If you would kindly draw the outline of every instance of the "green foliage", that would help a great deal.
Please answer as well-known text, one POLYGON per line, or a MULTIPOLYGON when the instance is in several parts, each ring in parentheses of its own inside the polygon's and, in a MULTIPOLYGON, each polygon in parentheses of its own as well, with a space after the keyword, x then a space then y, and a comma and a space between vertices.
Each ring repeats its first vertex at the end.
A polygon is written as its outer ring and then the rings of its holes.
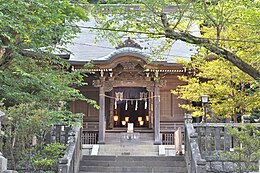
POLYGON ((87 20, 86 12, 79 4, 85 3, 87 1, 82 0, 72 3, 68 0, 53 1, 51 0, 39 0, 35 1, 25 0, 22 1, 18 0, 11 0, 9 1, 3 0, 0 1, 1 6, 0 11, 0 33, 10 41, 9 45, 3 45, 4 43, 0 41, 0 46, 4 46, 11 47, 19 52, 19 49, 30 48, 35 50, 44 47, 49 47, 52 49, 55 47, 51 47, 58 43, 63 44, 67 42, 79 31, 77 27, 72 26, 76 22, 80 20, 87 20), (17 43, 19 39, 19 44, 17 43))
POLYGON ((63 157, 64 153, 65 155, 66 146, 62 144, 57 143, 53 143, 47 145, 42 148, 43 147, 36 148, 38 149, 37 153, 33 156, 32 160, 32 164, 35 170, 56 170, 56 168, 58 161, 59 158, 63 157))
MULTIPOLYGON (((176 40, 180 40, 197 45, 198 51, 190 62, 181 61, 188 69, 192 69, 198 74, 187 77, 182 76, 179 78, 189 85, 179 87, 173 92, 183 99, 188 100, 190 104, 179 105, 192 112, 194 116, 202 116, 202 108, 191 104, 194 102, 200 102, 200 96, 206 94, 210 95, 210 105, 211 111, 207 114, 211 119, 228 118, 232 117, 236 121, 238 117, 244 114, 250 114, 252 110, 259 109, 259 82, 248 75, 244 74, 254 71, 259 74, 260 67, 259 44, 260 37, 259 33, 260 5, 259 1, 241 0, 197 1, 183 0, 179 1, 157 0, 153 1, 147 0, 132 0, 127 2, 131 4, 138 4, 138 6, 130 8, 124 5, 126 2, 118 2, 118 5, 96 5, 93 11, 99 23, 98 26, 107 29, 99 32, 99 37, 104 38, 108 38, 113 44, 118 44, 123 36, 131 36, 135 38, 142 37, 147 37, 147 40, 159 38, 164 41, 163 45, 155 48, 151 47, 151 52, 155 53, 155 57, 167 51, 176 40), (243 62, 254 68, 249 70, 245 65, 243 73, 240 68, 236 68, 243 62), (173 6, 172 11, 165 12, 164 8, 173 6), (232 64, 225 56, 230 58, 235 57, 232 64), (165 15, 167 24, 163 23, 162 16, 165 15), (121 30, 127 32, 116 32, 112 30, 121 30), (132 10, 137 7, 139 10, 132 10), (174 35, 174 37, 169 37, 169 35, 174 35), (228 53, 222 49, 229 51, 228 53), (166 38, 160 38, 165 36, 166 38)), ((107 3, 112 2, 108 0, 107 3)))
MULTIPOLYGON (((69 53, 63 45, 70 42, 80 30, 75 24, 80 21, 87 21, 88 4, 86 0, 73 1, 67 0, 61 0, 57 1, 49 0, 0 0, 0 85, 0 98, 5 104, 5 112, 10 121, 3 127, 4 135, 4 155, 8 157, 11 167, 15 169, 18 166, 26 169, 31 159, 32 141, 36 136, 38 143, 43 144, 45 136, 49 131, 49 127, 56 124, 61 123, 65 124, 69 126, 74 125, 76 121, 81 120, 82 115, 73 114, 69 109, 69 102, 77 100, 82 100, 92 104, 97 107, 95 101, 87 99, 76 89, 72 87, 77 85, 81 86, 85 84, 83 79, 87 77, 84 69, 76 71, 71 71, 70 66, 65 60, 53 54, 69 53)), ((54 162, 48 159, 37 160, 38 166, 50 165, 54 162)))
MULTIPOLYGON (((153 1, 149 0, 133 0, 125 2, 119 2, 115 5, 106 6, 102 5, 96 5, 92 12, 99 23, 98 26, 106 29, 99 32, 99 37, 108 39, 114 44, 118 44, 123 36, 128 36, 136 38, 143 37, 147 37, 147 40, 152 38, 153 40, 159 38, 164 41, 165 46, 161 46, 161 51, 158 51, 158 47, 149 49, 156 53, 156 58, 159 52, 162 54, 167 52, 166 47, 170 48, 172 44, 177 40, 181 40, 192 44, 196 44, 199 48, 203 47, 207 49, 207 55, 211 52, 231 62, 236 66, 248 74, 254 70, 254 75, 250 74, 256 79, 259 78, 260 57, 259 56, 259 18, 260 20, 259 9, 260 5, 259 1, 239 0, 200 1, 180 0, 182 1, 156 0, 153 1), (138 6, 132 7, 125 6, 124 4, 138 4, 138 6), (172 11, 166 11, 164 7, 172 7, 172 11), (164 22, 162 16, 167 16, 164 22), (126 32, 117 32, 114 30, 120 30, 126 32), (246 64, 249 66, 240 67, 246 64), (232 58, 236 55, 238 57, 232 58)), ((108 0, 107 4, 115 2, 108 0)))
POLYGON ((57 70, 53 69, 52 64, 47 62, 43 64, 37 64, 37 61, 27 57, 18 57, 14 58, 8 69, 0 72, 0 83, 2 84, 0 87, 0 97, 6 99, 5 104, 7 106, 12 106, 16 104, 23 103, 29 103, 33 102, 38 103, 43 106, 52 106, 61 100, 67 101, 78 98, 81 99, 85 99, 79 93, 76 89, 69 87, 72 85, 77 84, 83 81, 83 75, 79 72, 67 72, 66 68, 57 70))
POLYGON ((5 156, 10 160, 10 164, 13 168, 17 167, 21 167, 30 169, 30 165, 27 163, 31 162, 31 156, 35 151, 32 141, 35 140, 40 147, 36 147, 36 151, 37 153, 34 159, 33 165, 36 167, 49 167, 56 163, 58 159, 63 153, 65 146, 57 143, 52 144, 42 147, 42 145, 45 145, 45 137, 50 131, 50 126, 55 125, 59 123, 63 123, 69 126, 75 125, 76 121, 82 118, 81 115, 77 115, 73 114, 68 111, 64 110, 51 111, 46 108, 44 109, 34 104, 20 104, 15 106, 7 108, 6 114, 9 119, 9 123, 5 125, 3 129, 4 149, 3 151, 5 156))
MULTIPOLYGON (((260 107, 259 83, 244 75, 240 70, 233 66, 229 63, 220 59, 215 60, 206 62, 202 60, 207 57, 201 53, 192 61, 192 66, 188 66, 188 68, 194 68, 198 70, 198 73, 194 76, 190 77, 180 76, 179 78, 188 84, 184 86, 179 86, 173 93, 179 95, 179 98, 185 99, 191 101, 200 102, 202 95, 206 94, 210 96, 210 108, 211 112, 208 112, 208 118, 214 119, 223 118, 232 118, 236 122, 238 117, 244 114, 249 114, 255 109, 260 107)), ((192 111, 194 116, 199 116, 203 115, 202 111, 202 107, 195 106, 188 103, 180 106, 190 111, 192 111)))
POLYGON ((252 124, 247 124, 243 125, 240 125, 238 128, 234 127, 229 127, 228 132, 237 142, 239 144, 234 148, 234 152, 229 152, 224 154, 227 159, 238 163, 237 169, 241 172, 245 172, 254 171, 258 170, 257 164, 260 159, 260 133, 259 128, 252 124))

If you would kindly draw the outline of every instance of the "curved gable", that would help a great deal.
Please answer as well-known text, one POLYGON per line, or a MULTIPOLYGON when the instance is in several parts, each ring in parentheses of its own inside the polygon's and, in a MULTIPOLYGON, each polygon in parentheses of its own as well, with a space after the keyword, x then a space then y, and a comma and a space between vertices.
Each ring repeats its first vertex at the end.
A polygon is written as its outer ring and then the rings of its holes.
POLYGON ((121 48, 114 51, 110 54, 106 56, 96 60, 92 60, 92 62, 94 65, 103 66, 107 68, 113 68, 117 66, 119 64, 125 62, 131 62, 140 64, 142 67, 147 64, 148 64, 149 61, 148 60, 149 55, 139 49, 130 47, 124 47, 126 48, 121 48))

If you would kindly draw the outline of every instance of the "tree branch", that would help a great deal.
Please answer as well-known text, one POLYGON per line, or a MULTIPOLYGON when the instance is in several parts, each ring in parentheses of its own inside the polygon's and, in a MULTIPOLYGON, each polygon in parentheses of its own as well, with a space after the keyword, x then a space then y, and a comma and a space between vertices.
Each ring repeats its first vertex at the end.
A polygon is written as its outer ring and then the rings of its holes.
POLYGON ((188 33, 178 32, 176 32, 169 27, 170 26, 167 18, 166 14, 162 14, 161 16, 161 20, 163 25, 165 29, 165 34, 166 38, 169 38, 175 40, 180 40, 188 43, 193 44, 200 46, 202 46, 207 49, 225 59, 229 61, 239 68, 241 70, 257 80, 260 80, 260 72, 256 69, 244 61, 239 57, 235 54, 228 50, 217 45, 213 43, 208 39, 194 36, 188 33))

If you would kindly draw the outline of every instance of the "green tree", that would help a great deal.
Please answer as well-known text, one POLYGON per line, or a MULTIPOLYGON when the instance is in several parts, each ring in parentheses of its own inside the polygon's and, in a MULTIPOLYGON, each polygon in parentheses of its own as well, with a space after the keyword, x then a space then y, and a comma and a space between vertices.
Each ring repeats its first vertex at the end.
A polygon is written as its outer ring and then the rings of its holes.
POLYGON ((244 124, 246 125, 241 125, 238 127, 229 127, 228 132, 236 141, 237 145, 234 149, 234 151, 230 152, 224 153, 225 158, 234 162, 238 165, 235 167, 240 173, 245 172, 250 172, 259 170, 257 165, 260 158, 260 133, 259 128, 258 128, 252 124, 244 124))
MULTIPOLYGON (((101 36, 106 36, 112 41, 117 40, 127 31, 128 35, 137 33, 146 35, 151 38, 160 37, 165 37, 166 44, 169 45, 176 40, 181 40, 185 42, 197 45, 199 47, 204 47, 209 51, 230 62, 244 72, 255 79, 260 79, 259 62, 259 18, 260 20, 259 8, 260 2, 249 0, 222 0, 216 1, 202 0, 198 1, 184 0, 176 0, 172 1, 164 0, 141 0, 127 1, 127 4, 138 4, 136 8, 127 7, 123 4, 106 6, 102 5, 96 7, 94 11, 101 27, 106 30, 100 32, 101 36), (200 26, 201 35, 196 34, 192 29, 194 25, 200 26), (245 51, 240 46, 244 44, 248 46, 245 51), (255 53, 250 52, 246 52, 251 49, 255 49, 255 53), (113 31, 123 31, 124 33, 116 33, 113 31), (166 7, 172 8, 170 12, 166 7)), ((108 4, 109 0, 105 2, 108 4)))
POLYGON ((190 101, 186 104, 179 105, 182 107, 192 112, 195 117, 203 115, 202 107, 191 103, 196 102, 201 102, 201 96, 205 94, 210 95, 210 103, 209 107, 207 114, 207 118, 209 118, 213 121, 217 121, 226 118, 232 118, 236 123, 238 118, 242 118, 240 116, 244 114, 249 114, 255 109, 260 108, 260 99, 259 84, 254 80, 248 76, 247 76, 237 68, 233 66, 228 62, 224 61, 221 59, 217 59, 209 61, 203 61, 207 57, 207 53, 203 55, 201 51, 191 62, 185 63, 188 68, 192 68, 197 70, 196 75, 190 76, 180 76, 179 78, 188 84, 183 86, 178 86, 176 90, 171 92, 177 94, 180 98, 190 101))
POLYGON ((81 0, 73 3, 69 0, 51 1, 53 0, 39 0, 35 1, 25 0, 11 0, 9 1, 1 0, 0 15, 0 59, 0 69, 7 68, 14 58, 19 55, 22 56, 32 57, 41 56, 45 53, 42 52, 43 47, 45 52, 50 52, 59 49, 58 45, 62 46, 71 40, 79 30, 79 28, 75 26, 75 22, 88 19, 83 4, 86 4, 84 0, 81 0))
POLYGON ((32 139, 36 136, 39 141, 44 141, 45 134, 49 131, 49 127, 58 123, 63 123, 69 125, 73 125, 80 117, 72 113, 68 110, 70 101, 80 99, 94 104, 95 102, 87 99, 76 89, 71 86, 76 86, 84 85, 85 74, 84 69, 76 71, 71 71, 68 63, 61 58, 54 55, 57 52, 69 53, 63 46, 71 41, 80 30, 75 25, 76 21, 88 21, 86 10, 88 3, 84 0, 77 1, 63 0, 56 1, 48 0, 0 0, 0 94, 0 100, 4 100, 7 116, 10 120, 4 127, 4 154, 9 157, 12 167, 23 166, 28 166, 30 153, 32 149, 32 139))

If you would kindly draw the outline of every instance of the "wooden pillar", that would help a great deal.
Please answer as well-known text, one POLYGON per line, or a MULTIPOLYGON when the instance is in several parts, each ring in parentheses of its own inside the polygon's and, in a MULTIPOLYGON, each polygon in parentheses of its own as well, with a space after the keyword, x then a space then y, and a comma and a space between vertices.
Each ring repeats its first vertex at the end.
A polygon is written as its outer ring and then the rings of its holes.
POLYGON ((159 145, 163 142, 161 142, 160 131, 160 94, 159 81, 157 80, 155 81, 154 98, 154 131, 155 139, 154 143, 155 145, 159 145))
POLYGON ((105 144, 105 130, 106 126, 105 115, 105 93, 104 84, 104 80, 105 79, 101 80, 101 85, 99 89, 99 107, 100 105, 99 114, 99 130, 98 143, 101 144, 105 144))

